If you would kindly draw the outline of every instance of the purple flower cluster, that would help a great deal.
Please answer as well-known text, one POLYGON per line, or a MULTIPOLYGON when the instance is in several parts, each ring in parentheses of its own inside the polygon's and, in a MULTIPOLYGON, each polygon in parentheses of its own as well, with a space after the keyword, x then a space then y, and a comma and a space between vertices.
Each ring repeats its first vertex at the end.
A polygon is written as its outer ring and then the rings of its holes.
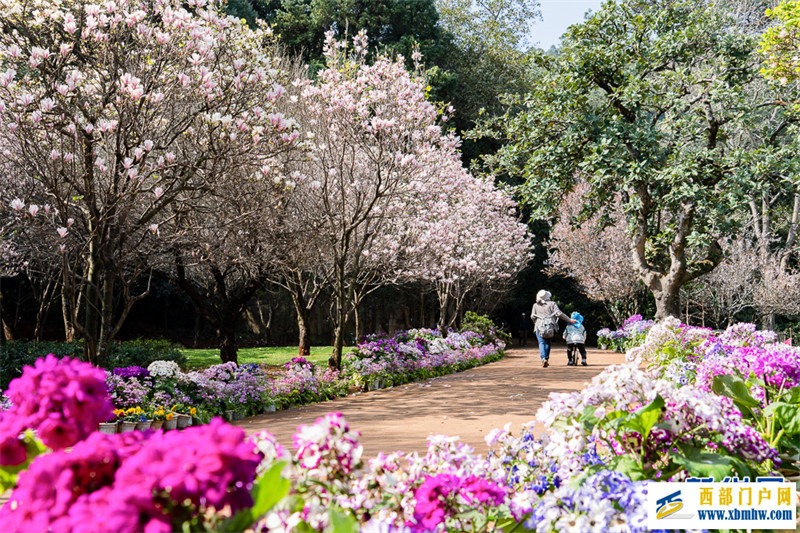
POLYGON ((644 341, 645 336, 655 323, 653 320, 645 320, 641 315, 637 314, 626 319, 618 330, 613 331, 607 328, 602 329, 597 331, 598 340, 602 344, 607 345, 617 351, 623 351, 639 344, 644 341))
POLYGON ((563 485, 551 492, 547 492, 535 508, 533 514, 524 524, 528 530, 539 532, 562 531, 627 531, 636 533, 648 531, 646 503, 647 486, 645 482, 632 482, 625 474, 609 471, 602 471, 590 477, 578 487, 563 485))
POLYGON ((141 378, 149 376, 150 374, 149 370, 140 366, 131 366, 127 367, 121 367, 113 369, 112 373, 123 378, 141 378))
POLYGON ((307 360, 303 357, 295 357, 283 365, 287 371, 293 371, 297 372, 307 370, 313 373, 315 369, 314 364, 307 360))
POLYGON ((98 423, 111 419, 113 409, 106 386, 104 371, 71 358, 59 359, 51 354, 45 358, 37 360, 34 366, 24 367, 22 376, 12 381, 6 393, 12 403, 11 409, 0 414, 0 465, 18 465, 25 460, 26 452, 23 444, 18 437, 26 429, 34 429, 44 444, 57 451, 73 445, 95 431, 98 423))
POLYGON ((353 351, 346 355, 343 361, 345 372, 350 375, 352 381, 358 385, 367 384, 375 380, 391 379, 395 382, 405 382, 437 375, 441 375, 468 368, 491 361, 499 356, 504 346, 500 343, 487 343, 482 335, 472 332, 452 332, 444 339, 437 330, 411 330, 407 332, 399 332, 392 338, 384 338, 380 336, 369 336, 353 351))
POLYGON ((181 522, 227 506, 234 511, 253 505, 249 490, 260 458, 245 439, 244 432, 216 419, 207 425, 189 428, 182 432, 138 432, 110 435, 95 433, 68 452, 62 451, 36 458, 29 470, 20 476, 19 484, 0 513, 5 530, 12 533, 34 531, 95 532, 114 531, 122 533, 143 531, 161 533, 179 530, 181 522))

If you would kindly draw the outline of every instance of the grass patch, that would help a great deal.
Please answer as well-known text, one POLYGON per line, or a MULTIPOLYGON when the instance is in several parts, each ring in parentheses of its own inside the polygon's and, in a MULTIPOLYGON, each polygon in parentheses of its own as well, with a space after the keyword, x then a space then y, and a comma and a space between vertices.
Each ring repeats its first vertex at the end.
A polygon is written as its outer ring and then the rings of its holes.
MULTIPOLYGON (((243 348, 238 349, 238 362, 242 364, 253 363, 280 366, 298 355, 298 346, 293 346, 281 347, 243 348)), ((218 349, 181 349, 180 352, 187 357, 187 368, 202 368, 221 363, 218 349)), ((333 349, 329 346, 311 348, 311 355, 308 360, 319 366, 326 366, 333 349)))

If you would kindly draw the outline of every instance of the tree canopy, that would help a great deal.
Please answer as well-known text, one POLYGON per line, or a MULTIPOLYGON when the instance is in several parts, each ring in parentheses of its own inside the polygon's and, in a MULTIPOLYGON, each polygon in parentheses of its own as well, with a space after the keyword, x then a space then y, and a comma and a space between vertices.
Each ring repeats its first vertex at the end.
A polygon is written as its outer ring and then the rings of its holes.
MULTIPOLYGON (((733 215, 746 198, 743 193, 764 177, 754 167, 758 158, 748 157, 759 147, 736 142, 738 136, 759 122, 765 109, 782 116, 786 111, 770 90, 757 90, 761 58, 756 50, 758 36, 743 29, 732 13, 701 0, 626 0, 608 3, 583 23, 570 27, 558 57, 537 56, 541 76, 524 98, 512 102, 505 117, 485 122, 482 133, 507 141, 507 145, 485 160, 490 168, 525 178, 520 193, 538 216, 549 217, 582 175, 593 187, 584 209, 584 216, 605 212, 621 194, 629 226, 629 239, 634 269, 656 299, 658 316, 677 315, 679 287, 713 269, 723 258, 719 240, 736 229, 733 215)), ((778 144, 788 137, 787 119, 774 126, 770 140, 778 144)))

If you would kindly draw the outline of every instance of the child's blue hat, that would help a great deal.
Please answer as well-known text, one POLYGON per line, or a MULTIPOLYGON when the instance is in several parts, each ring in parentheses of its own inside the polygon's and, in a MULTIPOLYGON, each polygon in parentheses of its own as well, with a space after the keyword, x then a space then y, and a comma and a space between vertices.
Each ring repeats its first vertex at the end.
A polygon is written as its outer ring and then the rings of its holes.
POLYGON ((581 314, 576 311, 571 314, 571 319, 576 320, 579 324, 583 324, 584 318, 581 314))

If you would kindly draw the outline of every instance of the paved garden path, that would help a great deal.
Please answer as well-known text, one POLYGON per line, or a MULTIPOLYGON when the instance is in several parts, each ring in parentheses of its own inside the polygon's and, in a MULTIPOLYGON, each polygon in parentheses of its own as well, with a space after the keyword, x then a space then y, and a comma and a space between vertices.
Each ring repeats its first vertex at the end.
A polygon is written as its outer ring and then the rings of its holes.
POLYGON ((624 355, 593 349, 588 350, 589 366, 567 367, 565 346, 555 346, 551 354, 551 367, 542 368, 535 342, 532 347, 510 349, 503 360, 459 373, 391 388, 348 396, 331 401, 304 406, 248 418, 234 423, 250 433, 265 429, 273 433, 284 446, 290 447, 297 425, 313 423, 315 419, 331 411, 342 412, 352 428, 361 432, 365 456, 371 457, 379 452, 406 451, 425 452, 427 436, 437 433, 460 437, 482 453, 486 451, 484 436, 491 430, 511 422, 513 432, 518 433, 520 424, 533 420, 536 412, 551 392, 565 392, 581 389, 585 383, 609 365, 624 362, 624 355))

